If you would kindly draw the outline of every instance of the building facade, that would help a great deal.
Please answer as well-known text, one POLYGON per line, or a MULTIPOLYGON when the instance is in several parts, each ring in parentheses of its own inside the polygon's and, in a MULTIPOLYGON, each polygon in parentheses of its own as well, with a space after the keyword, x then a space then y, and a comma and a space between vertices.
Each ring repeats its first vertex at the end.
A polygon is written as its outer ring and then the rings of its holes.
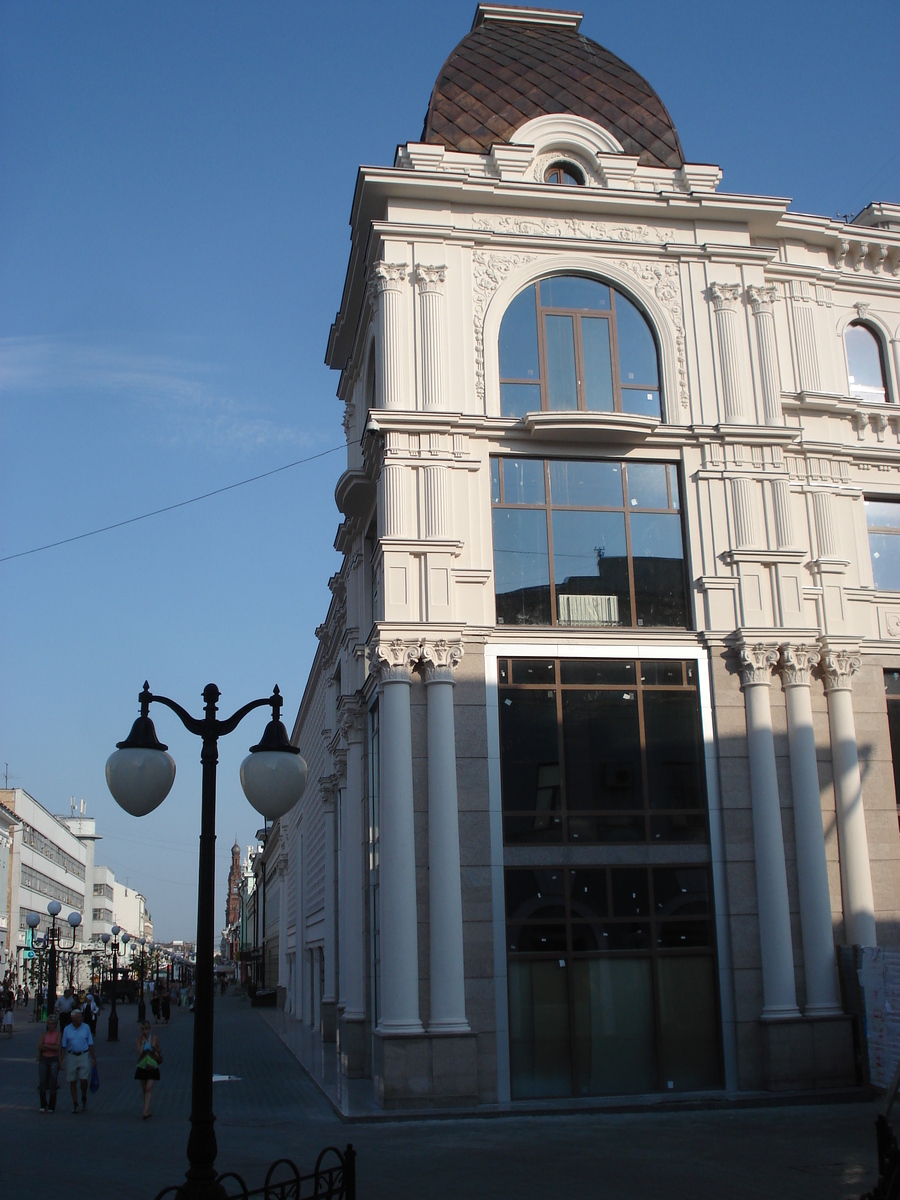
POLYGON ((421 140, 400 146, 392 168, 361 168, 352 205, 350 267, 326 352, 345 408, 347 466, 337 485, 339 572, 292 737, 310 764, 307 795, 267 838, 267 976, 291 1014, 315 1027, 347 1076, 371 1078, 375 1100, 394 1109, 610 1095, 824 1087, 854 1082, 852 1031, 842 1004, 835 947, 900 943, 900 840, 893 766, 900 758, 900 205, 872 204, 849 223, 791 212, 785 199, 728 194, 718 167, 687 162, 668 112, 646 80, 578 32, 579 14, 483 5, 435 83, 421 140))

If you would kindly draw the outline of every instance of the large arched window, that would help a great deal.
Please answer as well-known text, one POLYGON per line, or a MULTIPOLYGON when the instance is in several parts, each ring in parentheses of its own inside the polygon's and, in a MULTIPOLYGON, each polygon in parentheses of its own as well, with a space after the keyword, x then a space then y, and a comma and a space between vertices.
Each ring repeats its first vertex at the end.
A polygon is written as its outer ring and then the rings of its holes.
POLYGON ((884 402, 887 398, 886 382, 881 341, 868 326, 860 322, 853 322, 844 331, 844 342, 847 359, 849 394, 856 399, 873 402, 884 402))
POLYGON ((501 415, 515 417, 539 410, 616 412, 661 417, 658 353, 648 320, 630 300, 605 283, 584 276, 569 275, 546 278, 520 292, 508 307, 501 323, 499 342, 501 415))

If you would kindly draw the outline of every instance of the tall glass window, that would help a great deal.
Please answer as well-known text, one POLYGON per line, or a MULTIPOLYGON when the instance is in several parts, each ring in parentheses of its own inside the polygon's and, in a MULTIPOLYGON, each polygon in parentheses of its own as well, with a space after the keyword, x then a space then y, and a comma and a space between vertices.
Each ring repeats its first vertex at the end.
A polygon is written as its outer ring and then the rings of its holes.
POLYGON ((880 590, 900 591, 900 501, 866 499, 865 508, 875 587, 880 590))
POLYGON ((505 844, 704 843, 708 841, 705 773, 695 663, 688 661, 547 659, 501 659, 498 666, 503 827, 505 844))
POLYGON ((890 734, 895 790, 895 797, 898 814, 898 821, 900 821, 900 670, 885 670, 884 675, 887 711, 890 734))
POLYGON ((519 418, 530 411, 551 410, 612 411, 656 417, 661 416, 658 356, 654 337, 646 318, 629 299, 604 283, 583 276, 557 276, 542 280, 522 291, 508 306, 501 325, 499 343, 501 415, 519 418))
POLYGON ((887 397, 882 344, 876 334, 864 323, 854 322, 847 327, 844 333, 844 342, 847 360, 849 391, 851 396, 864 401, 884 402, 887 397))
POLYGON ((667 866, 506 868, 505 885, 509 1001, 511 1090, 514 1099, 695 1090, 721 1086, 721 1065, 711 893, 708 866, 667 866))
POLYGON ((509 457, 491 460, 496 623, 521 625, 628 626, 687 627, 688 614, 678 476, 673 464, 523 459, 509 457))

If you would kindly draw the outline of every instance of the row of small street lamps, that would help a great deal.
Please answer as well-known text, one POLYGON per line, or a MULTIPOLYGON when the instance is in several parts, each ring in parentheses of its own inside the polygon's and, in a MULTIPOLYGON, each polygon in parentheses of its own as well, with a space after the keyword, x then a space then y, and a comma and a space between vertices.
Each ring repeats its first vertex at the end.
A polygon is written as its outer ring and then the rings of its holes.
MULTIPOLYGON (((46 907, 52 921, 43 938, 38 940, 36 932, 42 918, 38 913, 30 912, 25 919, 31 934, 31 949, 39 952, 40 975, 36 996, 35 1013, 39 1012, 42 1003, 44 954, 47 954, 47 1013, 54 1012, 57 1000, 58 964, 59 953, 71 954, 70 975, 70 986, 72 985, 76 942, 76 931, 82 921, 81 914, 75 911, 68 913, 67 922, 71 929, 71 944, 63 945, 63 925, 56 922, 62 908, 58 900, 51 900, 46 907)), ((138 971, 138 1020, 142 1022, 147 1014, 144 994, 145 972, 145 954, 148 941, 145 937, 135 940, 117 925, 113 925, 110 932, 104 932, 101 936, 104 957, 112 956, 112 985, 110 989, 110 1013, 108 1023, 108 1041, 118 1041, 117 987, 119 976, 118 955, 126 956, 129 944, 140 947, 140 954, 132 956, 138 971)), ((189 959, 180 955, 166 955, 172 964, 180 966, 182 981, 191 964, 189 959)), ((160 948, 156 947, 157 963, 156 975, 158 983, 160 948)), ((97 954, 96 950, 86 947, 82 951, 97 954)), ((151 953, 155 950, 151 941, 151 953)))

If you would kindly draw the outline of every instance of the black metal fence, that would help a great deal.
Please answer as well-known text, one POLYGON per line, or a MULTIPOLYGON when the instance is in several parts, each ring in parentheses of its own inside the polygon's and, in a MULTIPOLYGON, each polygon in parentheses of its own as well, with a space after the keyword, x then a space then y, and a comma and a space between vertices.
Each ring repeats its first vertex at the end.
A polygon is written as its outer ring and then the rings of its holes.
MULTIPOLYGON (((269 1169, 262 1187, 250 1189, 239 1174, 231 1172, 218 1175, 216 1183, 222 1187, 227 1200, 356 1200, 356 1152, 349 1143, 343 1152, 334 1147, 326 1147, 317 1157, 314 1172, 303 1176, 292 1160, 285 1158, 277 1160, 269 1169)), ((182 1185, 176 1185, 159 1192, 155 1200, 174 1197, 182 1185)))

